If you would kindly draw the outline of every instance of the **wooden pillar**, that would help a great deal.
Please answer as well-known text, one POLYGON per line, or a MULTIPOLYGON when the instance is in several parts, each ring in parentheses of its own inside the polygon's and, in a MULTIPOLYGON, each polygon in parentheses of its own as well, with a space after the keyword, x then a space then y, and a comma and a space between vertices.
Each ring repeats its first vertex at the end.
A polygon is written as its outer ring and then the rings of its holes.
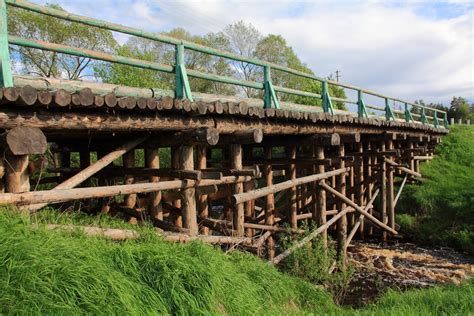
POLYGON ((29 159, 28 155, 14 155, 7 149, 4 157, 5 175, 5 191, 8 193, 18 193, 25 192, 29 191, 30 187, 29 181, 28 168, 29 159))
MULTIPOLYGON (((316 206, 317 204, 318 222, 318 226, 322 226, 327 223, 326 206, 326 191, 318 185, 317 188, 317 201, 316 206)), ((323 146, 316 146, 315 150, 316 152, 316 159, 325 159, 324 148, 323 146)), ((327 230, 324 230, 321 234, 322 242, 323 240, 323 245, 326 250, 327 246, 327 230)), ((325 164, 318 164, 318 173, 325 173, 325 164)))
MULTIPOLYGON (((360 154, 360 156, 356 156, 356 181, 355 179, 356 185, 356 203, 360 206, 365 206, 364 189, 365 185, 364 184, 364 162, 365 158, 362 156, 363 150, 363 143, 359 141, 356 145, 356 152, 360 154)), ((359 227, 359 234, 362 239, 364 236, 364 223, 362 220, 359 227)))
MULTIPOLYGON (((233 221, 234 225, 233 226, 237 233, 237 236, 241 237, 244 236, 244 203, 240 203, 236 205, 233 211, 233 221)), ((231 168, 239 170, 243 168, 242 161, 242 146, 239 144, 230 144, 230 150, 231 168)), ((238 194, 243 192, 243 183, 237 183, 232 186, 233 188, 233 194, 238 194)))
MULTIPOLYGON (((255 212, 255 200, 251 200, 244 203, 244 209, 245 217, 248 218, 254 218, 255 212)), ((244 192, 250 191, 255 189, 255 180, 253 179, 250 181, 246 182, 243 184, 243 188, 244 192)), ((244 147, 244 158, 250 160, 254 159, 253 158, 253 148, 249 146, 248 147, 244 147)), ((254 230, 250 228, 246 228, 245 231, 245 235, 248 237, 253 237, 254 233, 254 230)))
MULTIPOLYGON (((369 201, 372 199, 373 195, 373 189, 374 185, 373 182, 372 177, 374 173, 373 171, 373 167, 376 163, 376 159, 371 156, 373 155, 368 155, 366 161, 367 161, 366 176, 366 200, 369 201)), ((372 143, 368 140, 366 149, 368 153, 369 151, 370 153, 373 148, 372 143)), ((369 225, 367 234, 371 236, 373 233, 373 226, 369 225)), ((369 214, 372 214, 373 212, 372 208, 368 210, 369 214)))
MULTIPOLYGON (((199 194, 197 201, 197 211, 200 217, 204 218, 208 218, 209 214, 209 209, 208 198, 207 194, 199 194)), ((196 147, 197 152, 197 170, 205 170, 207 167, 207 147, 203 145, 200 145, 196 147)), ((203 225, 200 229, 200 233, 204 235, 209 235, 209 228, 203 225)))
MULTIPOLYGON (((274 222, 274 212, 275 208, 274 201, 274 194, 270 194, 266 196, 265 221, 265 225, 273 226, 274 222)), ((273 185, 273 174, 271 162, 265 164, 264 171, 266 186, 270 186, 273 185)), ((275 253, 275 247, 274 243, 273 236, 271 236, 267 239, 268 255, 268 259, 273 260, 275 253)), ((265 160, 270 161, 272 157, 272 146, 264 146, 264 156, 265 160)))
MULTIPOLYGON (((159 220, 163 220, 163 211, 161 201, 162 196, 161 191, 155 191, 157 192, 152 192, 148 194, 148 212, 151 218, 157 219, 159 220)), ((146 147, 145 150, 145 164, 146 168, 156 169, 160 169, 160 164, 159 149, 146 147)), ((149 179, 150 182, 159 182, 159 177, 155 176, 151 176, 149 179)))
MULTIPOLYGON (((102 198, 100 201, 101 208, 101 212, 104 213, 109 213, 110 209, 110 205, 109 204, 111 198, 102 198)), ((108 185, 108 181, 104 176, 100 176, 98 180, 99 186, 106 186, 108 185)), ((107 155, 107 152, 104 150, 98 150, 97 153, 97 158, 98 160, 107 155)))
POLYGON ((409 154, 409 159, 410 169, 414 171, 415 171, 415 162, 413 158, 413 151, 412 151, 414 147, 414 146, 413 142, 409 142, 410 153, 409 154))
MULTIPOLYGON (((173 169, 180 169, 180 160, 179 147, 173 146, 175 147, 171 147, 171 165, 173 169)), ((183 227, 183 223, 182 216, 180 213, 174 213, 173 216, 174 225, 178 227, 183 227)), ((181 205, 182 205, 181 199, 176 199, 178 200, 173 201, 173 206, 178 209, 181 209, 181 205)))
MULTIPOLYGON (((383 154, 380 158, 380 177, 381 195, 381 199, 382 203, 381 205, 382 219, 381 219, 384 224, 387 224, 387 180, 386 182, 387 178, 386 176, 387 172, 387 165, 384 158, 385 158, 385 154, 383 154)), ((384 153, 386 150, 386 146, 384 141, 383 140, 380 144, 380 152, 384 153)), ((385 241, 387 240, 387 234, 384 230, 382 233, 382 240, 385 241)))
MULTIPOLYGON (((124 154, 123 157, 123 164, 124 168, 131 168, 135 167, 135 150, 132 149, 124 154)), ((124 203, 125 207, 130 208, 134 208, 136 204, 137 199, 137 195, 135 194, 131 194, 129 195, 125 195, 124 198, 124 203)), ((124 180, 124 184, 133 184, 134 180, 134 177, 130 175, 126 175, 124 180)))
MULTIPOLYGON (((348 191, 349 189, 351 193, 349 197, 350 198, 352 202, 356 202, 355 195, 355 168, 353 163, 350 168, 349 176, 349 180, 347 185, 346 187, 348 191)), ((348 215, 349 219, 349 226, 352 227, 355 225, 355 213, 351 213, 348 215)))
MULTIPOLYGON (((297 227, 297 204, 296 200, 297 194, 297 187, 292 187, 289 192, 289 197, 288 201, 290 214, 289 213, 290 223, 290 227, 296 229, 297 227)), ((290 180, 296 179, 296 164, 293 162, 289 162, 289 176, 290 180)), ((296 147, 297 146, 293 145, 288 148, 287 155, 289 160, 296 159, 296 147)), ((271 157, 271 152, 270 155, 271 157)))
MULTIPOLYGON (((388 225, 393 229, 395 229, 395 214, 394 195, 395 197, 394 188, 394 171, 393 167, 390 166, 388 169, 388 221, 388 225)), ((388 140, 387 143, 388 150, 392 150, 394 149, 394 145, 393 140, 388 140)), ((394 162, 394 160, 393 156, 389 159, 394 162)))
MULTIPOLYGON (((185 228, 189 229, 189 234, 193 236, 198 234, 197 213, 195 194, 195 188, 188 188, 182 190, 182 208, 183 224, 185 228)), ((180 169, 185 170, 194 170, 193 145, 182 145, 180 148, 180 169)))
MULTIPOLYGON (((337 256, 342 268, 345 269, 346 265, 346 250, 347 228, 347 216, 343 215, 337 223, 337 256)), ((338 178, 337 185, 337 189, 341 194, 346 195, 346 174, 341 174, 338 178)), ((337 205, 337 209, 340 213, 346 208, 346 204, 338 198, 337 205)), ((345 154, 344 144, 340 144, 338 148, 338 157, 342 158, 345 154)), ((345 168, 345 162, 341 158, 339 168, 345 168)))

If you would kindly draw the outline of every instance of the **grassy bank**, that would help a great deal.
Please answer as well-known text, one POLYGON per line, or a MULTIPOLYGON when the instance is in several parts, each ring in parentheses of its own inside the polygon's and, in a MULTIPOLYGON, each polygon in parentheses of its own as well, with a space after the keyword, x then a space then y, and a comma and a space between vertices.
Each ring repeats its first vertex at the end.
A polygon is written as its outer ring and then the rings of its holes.
POLYGON ((474 252, 474 126, 463 126, 457 125, 452 127, 451 132, 436 149, 436 157, 428 163, 422 163, 422 173, 427 179, 422 185, 411 187, 403 194, 403 200, 401 206, 405 213, 399 216, 398 220, 405 231, 415 237, 417 241, 431 244, 451 246, 463 251, 474 252))
POLYGON ((118 227, 126 227, 123 223, 113 221, 106 217, 59 216, 48 212, 35 219, 14 215, 10 211, 0 210, 0 313, 5 314, 77 314, 81 313, 100 314, 225 314, 234 315, 331 314, 398 314, 402 312, 409 315, 424 313, 466 314, 474 311, 474 283, 467 283, 459 287, 451 286, 401 293, 389 292, 376 304, 360 310, 338 307, 326 291, 299 278, 288 276, 256 257, 238 252, 224 254, 221 250, 200 243, 174 244, 163 241, 147 228, 139 228, 142 238, 138 240, 116 243, 100 238, 87 237, 77 232, 72 233, 47 231, 41 224, 47 222, 104 225, 118 227))

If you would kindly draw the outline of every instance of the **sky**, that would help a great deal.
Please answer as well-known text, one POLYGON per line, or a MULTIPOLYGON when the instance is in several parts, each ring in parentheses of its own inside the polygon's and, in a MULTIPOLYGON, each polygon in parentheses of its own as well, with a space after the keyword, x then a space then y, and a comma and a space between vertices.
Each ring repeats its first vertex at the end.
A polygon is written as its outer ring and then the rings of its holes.
MULTIPOLYGON (((440 102, 448 105, 453 96, 462 96, 474 103, 474 0, 418 1, 356 1, 342 0, 338 1, 260 0, 96 0, 92 1, 78 0, 35 0, 36 3, 54 2, 71 12, 156 32, 168 31, 176 27, 182 27, 194 34, 203 34, 220 31, 228 24, 242 20, 253 25, 263 34, 281 34, 302 60, 319 76, 326 77, 339 70, 341 75, 340 81, 352 84, 409 101, 422 99, 426 102, 440 102)), ((119 42, 125 41, 126 37, 116 37, 119 42)))

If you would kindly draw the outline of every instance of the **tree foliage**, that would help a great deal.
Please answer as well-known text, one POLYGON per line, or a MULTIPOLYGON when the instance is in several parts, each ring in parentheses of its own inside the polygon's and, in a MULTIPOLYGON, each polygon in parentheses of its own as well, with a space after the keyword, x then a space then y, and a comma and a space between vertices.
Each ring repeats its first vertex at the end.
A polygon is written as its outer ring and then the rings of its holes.
MULTIPOLYGON (((107 52, 113 51, 117 45, 110 31, 94 28, 77 23, 70 22, 56 18, 16 8, 9 9, 8 20, 9 33, 20 37, 44 41, 71 46, 84 49, 107 52)), ((97 62, 87 58, 72 56, 41 50, 17 46, 12 46, 14 60, 18 62, 20 70, 25 73, 38 75, 46 77, 54 77, 70 79, 79 79, 91 74, 87 72, 93 64, 97 62)), ((58 5, 47 5, 55 9, 64 10, 58 5)))

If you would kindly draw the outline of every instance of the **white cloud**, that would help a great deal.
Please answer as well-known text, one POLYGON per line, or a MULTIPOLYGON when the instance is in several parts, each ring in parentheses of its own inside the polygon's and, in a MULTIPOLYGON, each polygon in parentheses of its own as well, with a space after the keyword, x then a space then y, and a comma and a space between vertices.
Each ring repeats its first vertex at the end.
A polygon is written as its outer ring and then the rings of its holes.
POLYGON ((240 20, 250 22, 265 34, 271 33, 283 35, 301 59, 305 62, 320 76, 326 76, 336 70, 341 70, 343 81, 409 100, 422 98, 427 101, 448 103, 453 95, 462 95, 474 102, 474 13, 469 1, 451 0, 452 4, 439 2, 444 6, 451 4, 458 14, 441 18, 428 13, 434 10, 443 13, 431 2, 372 2, 342 1, 334 2, 320 1, 298 2, 286 0, 276 1, 226 0, 176 0, 96 0, 92 6, 84 6, 81 0, 64 0, 59 2, 72 12, 87 15, 153 31, 165 31, 178 26, 183 27, 192 33, 202 34, 222 29, 225 25, 240 20), (101 7, 100 11, 92 10, 101 7))

